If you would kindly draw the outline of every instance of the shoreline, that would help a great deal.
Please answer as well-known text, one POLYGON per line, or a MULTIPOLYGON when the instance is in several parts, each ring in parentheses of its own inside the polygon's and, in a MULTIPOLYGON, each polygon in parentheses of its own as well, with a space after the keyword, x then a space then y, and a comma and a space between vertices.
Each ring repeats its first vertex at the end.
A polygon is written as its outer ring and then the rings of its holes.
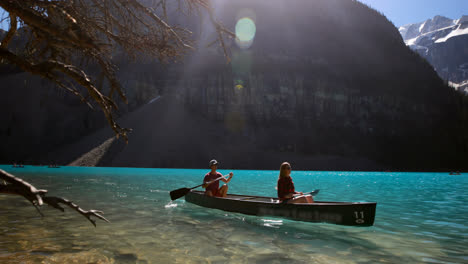
MULTIPOLYGON (((149 169, 147 170, 156 169, 181 170, 209 170, 209 168, 195 167, 152 167, 118 166, 97 166, 75 165, 70 164, 64 165, 57 164, 57 167, 49 167, 49 165, 39 164, 41 165, 31 164, 20 164, 24 167, 14 167, 13 168, 14 164, 0 164, 0 168, 6 169, 10 167, 14 169, 22 169, 28 167, 34 167, 54 169, 65 168, 71 168, 75 167, 80 168, 103 168, 101 169, 110 168, 133 169, 149 169)), ((423 170, 419 171, 399 170, 338 170, 319 170, 297 169, 293 169, 296 171, 323 172, 370 172, 381 173, 446 173, 455 176, 463 174, 468 173, 468 171, 461 170, 445 171, 437 171, 423 170)), ((272 169, 250 168, 220 168, 217 170, 223 171, 227 170, 238 171, 278 171, 278 169, 272 169)))

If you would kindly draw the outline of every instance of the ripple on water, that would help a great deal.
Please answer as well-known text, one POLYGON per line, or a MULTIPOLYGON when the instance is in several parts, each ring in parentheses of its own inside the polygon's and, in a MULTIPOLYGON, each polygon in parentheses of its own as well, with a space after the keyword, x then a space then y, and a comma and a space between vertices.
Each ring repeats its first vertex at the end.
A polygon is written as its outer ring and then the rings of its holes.
POLYGON ((427 237, 439 239, 450 239, 449 237, 445 236, 435 233, 427 231, 423 232, 418 232, 413 234, 418 235, 423 237, 427 237))
POLYGON ((262 219, 263 223, 264 226, 266 227, 279 228, 282 224, 283 226, 283 220, 278 220, 266 219, 262 219))
POLYGON ((452 222, 446 221, 427 220, 426 220, 425 219, 424 223, 427 224, 438 226, 454 228, 464 230, 468 229, 468 226, 465 226, 465 225, 452 222))
POLYGON ((178 206, 178 204, 176 203, 171 202, 167 204, 163 207, 168 208, 174 208, 178 206))

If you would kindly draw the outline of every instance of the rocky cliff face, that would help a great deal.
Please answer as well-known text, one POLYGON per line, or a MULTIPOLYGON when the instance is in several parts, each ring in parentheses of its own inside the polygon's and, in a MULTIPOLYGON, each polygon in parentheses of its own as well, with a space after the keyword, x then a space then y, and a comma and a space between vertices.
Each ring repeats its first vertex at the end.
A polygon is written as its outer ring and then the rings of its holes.
POLYGON ((437 16, 423 22, 401 26, 399 30, 408 46, 417 52, 429 62, 443 79, 449 81, 454 88, 468 93, 468 16, 463 16, 459 19, 453 20, 445 17, 437 16))
MULTIPOLYGON (((0 163, 36 163, 39 157, 44 157, 53 150, 65 144, 72 143, 108 124, 98 106, 94 105, 93 109, 83 102, 76 96, 57 86, 49 81, 22 71, 16 68, 3 65, 0 69, 0 138, 0 163)), ((127 105, 117 100, 119 108, 117 115, 124 115, 143 105, 159 94, 159 90, 156 86, 154 69, 162 66, 158 65, 149 66, 135 65, 127 63, 122 63, 119 77, 128 97, 129 104, 127 105)), ((55 156, 47 159, 40 158, 41 162, 52 164, 61 160, 55 156)))
POLYGON ((37 77, 25 73, 1 75, 0 118, 0 163, 6 163, 15 162, 19 163, 32 162, 27 158, 41 156, 63 143, 74 141, 96 129, 102 127, 103 123, 98 112, 92 111, 76 97, 37 77))

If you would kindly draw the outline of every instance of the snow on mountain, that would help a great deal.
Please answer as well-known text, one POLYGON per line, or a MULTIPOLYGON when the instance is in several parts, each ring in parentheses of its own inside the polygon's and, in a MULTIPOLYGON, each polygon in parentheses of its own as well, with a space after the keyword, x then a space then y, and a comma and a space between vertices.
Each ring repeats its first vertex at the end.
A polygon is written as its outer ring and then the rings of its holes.
POLYGON ((419 23, 410 24, 400 27, 399 31, 407 45, 412 49, 428 60, 441 77, 449 82, 451 86, 460 91, 468 92, 468 52, 465 51, 468 46, 468 16, 465 15, 460 18, 455 20, 440 16, 435 17, 419 23))
POLYGON ((464 81, 460 83, 457 83, 449 82, 449 85, 453 87, 453 88, 457 90, 465 93, 468 94, 468 80, 466 81, 464 81))
POLYGON ((450 38, 462 35, 468 35, 468 23, 465 23, 463 27, 463 25, 459 25, 457 29, 453 30, 446 36, 442 38, 435 40, 435 44, 436 43, 446 42, 450 38))
POLYGON ((456 20, 454 20, 441 16, 437 16, 432 19, 429 19, 423 22, 411 24, 406 25, 399 28, 399 30, 405 41, 411 39, 413 39, 424 34, 438 30, 444 28, 455 25, 456 20))
POLYGON ((406 44, 410 46, 414 49, 426 49, 430 44, 444 42, 453 37, 463 35, 468 35, 468 16, 463 16, 462 18, 455 20, 441 16, 435 16, 434 18, 418 23, 410 24, 400 27, 399 30, 406 44))

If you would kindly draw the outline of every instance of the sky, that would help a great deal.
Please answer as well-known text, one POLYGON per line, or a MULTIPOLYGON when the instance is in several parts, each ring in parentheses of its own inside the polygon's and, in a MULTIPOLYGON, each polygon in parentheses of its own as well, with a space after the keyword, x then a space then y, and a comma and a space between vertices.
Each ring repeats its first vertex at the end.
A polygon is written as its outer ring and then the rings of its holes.
POLYGON ((413 23, 422 22, 437 15, 444 16, 453 19, 458 19, 463 15, 468 15, 468 0, 359 0, 384 14, 397 27, 413 23))

